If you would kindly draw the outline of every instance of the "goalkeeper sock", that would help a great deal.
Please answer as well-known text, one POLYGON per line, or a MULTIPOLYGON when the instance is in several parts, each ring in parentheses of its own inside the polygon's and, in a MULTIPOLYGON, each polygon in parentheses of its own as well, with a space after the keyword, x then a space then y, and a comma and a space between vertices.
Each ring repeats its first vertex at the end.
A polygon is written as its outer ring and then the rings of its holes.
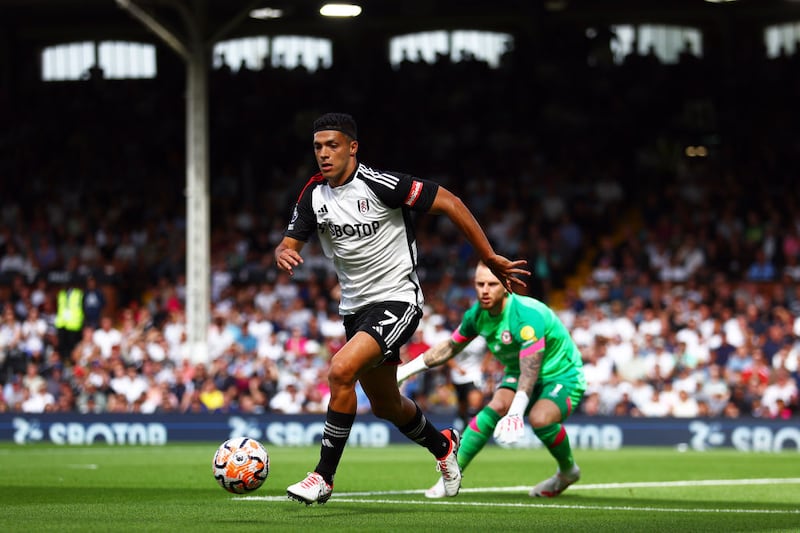
POLYGON ((501 417, 498 413, 491 408, 486 406, 472 419, 465 429, 462 435, 461 443, 458 454, 458 462, 460 467, 463 471, 471 461, 481 450, 492 435, 497 424, 501 417))
POLYGON ((341 458, 353 424, 355 420, 355 414, 343 413, 328 409, 327 415, 322 437, 322 445, 320 449, 320 460, 314 471, 321 475, 329 485, 333 485, 334 476, 341 458))
POLYGON ((568 436, 565 429, 561 423, 555 423, 539 428, 532 429, 536 435, 547 448, 549 452, 555 459, 561 472, 569 472, 575 464, 568 436))
POLYGON ((402 426, 397 426, 400 431, 410 439, 427 448, 437 459, 443 457, 448 453, 450 446, 450 439, 440 432, 424 415, 418 405, 415 404, 416 408, 416 413, 410 422, 402 426))

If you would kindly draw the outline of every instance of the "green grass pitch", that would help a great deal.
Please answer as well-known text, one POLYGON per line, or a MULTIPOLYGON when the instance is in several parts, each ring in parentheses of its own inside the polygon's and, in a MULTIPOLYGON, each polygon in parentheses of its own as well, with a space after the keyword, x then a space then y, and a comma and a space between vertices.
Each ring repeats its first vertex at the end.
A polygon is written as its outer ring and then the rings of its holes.
POLYGON ((517 531, 608 532, 800 532, 800 454, 796 451, 768 454, 718 450, 698 452, 661 448, 624 448, 618 451, 576 450, 575 454, 584 474, 582 480, 556 499, 532 499, 526 494, 531 486, 554 472, 554 463, 544 450, 511 450, 489 445, 466 470, 460 496, 441 500, 426 500, 421 492, 438 479, 429 453, 415 445, 393 445, 386 448, 347 448, 341 465, 332 499, 325 505, 306 506, 286 499, 285 487, 301 479, 317 463, 317 447, 290 448, 270 447, 271 472, 264 486, 249 495, 231 495, 218 486, 211 475, 211 461, 218 443, 177 444, 155 447, 16 445, 5 443, 0 445, 0 531, 25 533, 38 531, 79 532, 153 531, 232 532, 318 531, 495 532, 517 531))

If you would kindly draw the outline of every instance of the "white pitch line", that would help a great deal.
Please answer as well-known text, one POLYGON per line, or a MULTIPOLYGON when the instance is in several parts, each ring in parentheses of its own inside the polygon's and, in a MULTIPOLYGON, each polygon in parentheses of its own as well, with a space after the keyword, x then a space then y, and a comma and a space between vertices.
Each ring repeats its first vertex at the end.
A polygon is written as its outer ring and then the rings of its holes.
POLYGON ((423 505, 438 505, 484 507, 545 508, 572 510, 642 511, 673 513, 712 513, 716 514, 725 513, 748 514, 800 514, 800 509, 786 510, 760 509, 743 509, 681 508, 637 507, 632 506, 586 505, 535 504, 531 503, 494 503, 447 501, 437 500, 433 501, 380 500, 334 497, 331 502, 354 503, 374 503, 406 505, 410 504, 423 505))
MULTIPOLYGON (((398 490, 396 491, 377 491, 336 493, 331 501, 343 503, 370 503, 408 505, 447 505, 451 506, 529 508, 534 507, 573 510, 605 510, 689 513, 781 514, 800 514, 800 509, 775 510, 771 509, 733 509, 650 507, 566 504, 548 504, 539 499, 533 500, 529 503, 464 502, 450 499, 438 500, 405 500, 375 499, 374 496, 401 495, 422 495, 425 490, 398 490)), ((580 490, 643 488, 728 486, 747 485, 787 484, 800 484, 800 478, 767 478, 763 479, 696 480, 658 482, 640 482, 573 485, 569 491, 580 490)), ((474 493, 527 492, 530 486, 511 486, 503 487, 461 488, 460 493, 474 493)), ((232 498, 238 501, 286 501, 286 496, 245 496, 232 498)))
POLYGON ((604 489, 627 488, 648 488, 671 487, 708 486, 727 486, 750 485, 791 484, 800 484, 800 478, 765 478, 763 479, 740 479, 718 480, 694 480, 663 482, 644 482, 616 483, 585 485, 573 485, 570 490, 577 489, 604 489))
MULTIPOLYGON (((707 486, 767 485, 774 484, 800 484, 800 478, 766 478, 764 479, 741 479, 719 480, 691 480, 656 482, 637 482, 590 484, 575 484, 570 487, 570 492, 578 490, 648 488, 707 486)), ((459 493, 498 493, 529 492, 531 485, 524 486, 461 488, 459 493)), ((424 489, 418 490, 370 491, 358 492, 336 493, 337 497, 386 496, 391 495, 407 495, 422 494, 424 489)))

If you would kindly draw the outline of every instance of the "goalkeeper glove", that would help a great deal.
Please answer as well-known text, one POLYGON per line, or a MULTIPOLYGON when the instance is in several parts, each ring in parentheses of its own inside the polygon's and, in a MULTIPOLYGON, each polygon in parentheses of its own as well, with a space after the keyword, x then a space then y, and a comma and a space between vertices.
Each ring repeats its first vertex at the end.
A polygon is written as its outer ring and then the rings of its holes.
POLYGON ((494 432, 494 437, 497 443, 503 445, 509 445, 518 441, 524 434, 524 423, 522 418, 518 415, 507 415, 498 422, 494 432))
POLYGON ((399 366, 397 372, 397 381, 398 385, 403 383, 408 378, 429 368, 424 360, 424 354, 421 354, 412 360, 399 366))
POLYGON ((518 391, 515 396, 510 407, 507 415, 500 419, 494 431, 493 435, 497 443, 501 445, 509 445, 517 442, 524 436, 524 425, 523 414, 527 406, 529 399, 526 393, 518 391))

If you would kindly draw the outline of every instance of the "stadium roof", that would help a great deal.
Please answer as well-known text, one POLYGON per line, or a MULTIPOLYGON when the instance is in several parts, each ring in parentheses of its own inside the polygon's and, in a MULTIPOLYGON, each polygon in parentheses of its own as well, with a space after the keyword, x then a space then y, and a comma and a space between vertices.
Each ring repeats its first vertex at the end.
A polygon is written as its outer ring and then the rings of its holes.
MULTIPOLYGON (((466 26, 512 30, 534 28, 548 19, 569 20, 596 24, 633 22, 692 23, 699 26, 729 22, 736 23, 763 24, 800 19, 800 0, 745 0, 712 2, 708 0, 508 0, 360 0, 363 12, 358 18, 358 29, 376 35, 445 27, 466 26)), ((86 37, 152 40, 152 33, 114 0, 0 0, 0 28, 7 42, 46 43, 86 37)), ((334 36, 341 31, 349 32, 355 27, 351 21, 325 19, 319 13, 322 0, 129 0, 135 5, 179 27, 181 23, 180 8, 194 13, 207 10, 210 36, 227 24, 227 37, 259 33, 296 33, 334 36), (281 10, 284 16, 276 19, 260 20, 240 15, 263 6, 281 10)))

